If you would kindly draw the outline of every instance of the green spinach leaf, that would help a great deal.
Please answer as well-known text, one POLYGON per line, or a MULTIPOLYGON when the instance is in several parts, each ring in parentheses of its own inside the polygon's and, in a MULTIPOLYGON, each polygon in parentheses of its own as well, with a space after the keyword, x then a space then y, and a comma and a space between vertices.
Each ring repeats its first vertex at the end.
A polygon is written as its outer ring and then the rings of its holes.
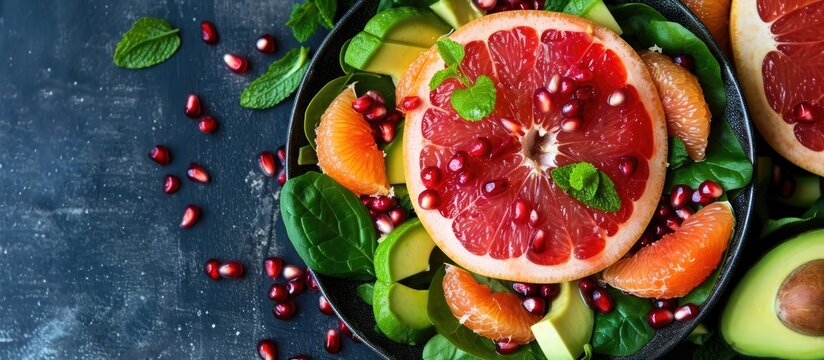
POLYGON ((544 8, 546 11, 561 12, 562 12, 567 5, 571 0, 546 0, 545 3, 544 8))
POLYGON ((700 285, 678 300, 680 305, 684 305, 688 303, 691 303, 699 306, 703 304, 709 296, 717 281, 721 270, 722 261, 713 273, 703 282, 700 285))
POLYGON ((679 138, 675 136, 670 136, 669 139, 668 166, 669 170, 675 170, 692 161, 687 152, 685 143, 679 138))
POLYGON ((373 301, 374 285, 373 283, 366 283, 359 285, 356 289, 357 294, 365 303, 369 305, 373 305, 373 301))
POLYGON ((362 280, 373 279, 375 274, 373 260, 377 242, 376 235, 370 216, 358 197, 326 175, 315 172, 309 172, 287 182, 281 191, 280 200, 280 207, 287 233, 295 249, 307 265, 317 272, 329 276, 362 280))
POLYGON ((113 60, 116 66, 131 69, 137 69, 150 67, 162 63, 173 55, 180 46, 179 29, 175 29, 165 20, 157 18, 150 18, 144 17, 137 20, 129 30, 125 33, 115 49, 113 60))
POLYGON ((648 324, 646 318, 647 314, 652 307, 651 301, 630 295, 625 295, 615 289, 609 288, 609 292, 615 303, 615 309, 606 315, 596 312, 595 317, 594 333, 591 342, 595 352, 615 356, 625 356, 635 353, 650 341, 655 336, 655 331, 648 324))
POLYGON ((429 340, 426 344, 423 351, 423 360, 441 360, 445 359, 454 360, 484 360, 484 359, 465 352, 457 348, 442 335, 437 334, 429 340))
POLYGON ((669 174, 667 185, 668 190, 677 184, 685 184, 696 189, 704 180, 713 179, 727 191, 738 189, 746 186, 752 181, 753 165, 748 159, 736 137, 729 125, 724 119, 713 120, 705 161, 689 163, 669 174))
POLYGON ((301 47, 293 49, 288 52, 280 59, 272 63, 266 72, 252 82, 242 93, 240 99, 241 106, 253 109, 264 109, 273 107, 288 97, 296 90, 308 68, 309 62, 309 49, 301 47))

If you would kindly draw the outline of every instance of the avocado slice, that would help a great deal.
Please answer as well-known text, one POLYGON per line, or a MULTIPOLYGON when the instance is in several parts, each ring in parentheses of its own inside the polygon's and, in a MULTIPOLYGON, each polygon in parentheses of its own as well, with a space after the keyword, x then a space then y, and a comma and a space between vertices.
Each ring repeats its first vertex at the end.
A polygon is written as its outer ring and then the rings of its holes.
POLYGON ((364 27, 364 31, 385 41, 389 41, 427 48, 432 46, 442 36, 450 32, 451 28, 438 17, 428 9, 422 9, 411 7, 400 7, 383 10, 370 19, 364 27))
POLYGON ((588 1, 570 1, 562 11, 565 13, 582 17, 597 23, 606 27, 620 35, 624 33, 612 15, 605 3, 601 0, 590 0, 588 1))
POLYGON ((439 0, 430 6, 429 6, 438 16, 451 26, 456 29, 465 24, 481 17, 486 13, 473 4, 472 0, 439 0))
POLYGON ((389 41, 383 41, 376 36, 365 32, 361 32, 352 38, 344 56, 344 62, 353 67, 360 70, 391 76, 394 82, 397 82, 409 66, 422 52, 427 50, 427 48, 421 47, 389 41))
POLYGON ((584 346, 588 344, 592 334, 594 323, 594 315, 592 310, 587 306, 578 289, 576 282, 566 282, 560 284, 561 289, 557 298, 552 302, 550 312, 541 320, 532 326, 531 329, 538 343, 548 360, 576 360, 584 351, 584 346))
POLYGON ((406 222, 392 232, 378 246, 374 259, 377 281, 375 285, 373 299, 373 310, 378 327, 386 336, 396 342, 412 345, 422 344, 433 335, 435 331, 427 312, 429 290, 417 290, 398 282, 429 270, 430 256, 436 246, 417 217, 406 222))
MULTIPOLYGON (((797 269, 808 263, 824 259, 824 228, 804 233, 781 244, 770 251, 749 270, 732 293, 721 316, 720 331, 724 339, 739 353, 751 356, 802 359, 824 359, 824 336, 812 336, 794 330, 783 323, 778 314, 779 306, 777 300, 782 283, 797 269)), ((824 311, 824 307, 819 306, 818 311, 824 311)))
POLYGON ((403 158, 403 122, 399 122, 396 135, 393 141, 386 145, 383 150, 385 154, 386 173, 389 184, 393 185, 406 183, 405 176, 405 168, 403 158))

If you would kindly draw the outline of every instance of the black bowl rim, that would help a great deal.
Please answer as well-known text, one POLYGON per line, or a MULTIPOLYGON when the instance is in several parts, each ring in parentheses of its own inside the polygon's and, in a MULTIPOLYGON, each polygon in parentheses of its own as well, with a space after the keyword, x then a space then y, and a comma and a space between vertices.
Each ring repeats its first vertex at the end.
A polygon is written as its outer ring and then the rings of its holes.
MULTIPOLYGON (((666 354, 681 342, 703 319, 713 309, 731 280, 747 238, 751 231, 751 222, 755 204, 756 180, 754 175, 752 182, 733 199, 739 231, 734 234, 728 253, 723 262, 718 281, 701 307, 698 316, 680 326, 677 331, 660 331, 639 352, 615 359, 642 359, 659 358, 666 354)), ((726 87, 728 100, 726 114, 733 106, 740 111, 740 122, 730 126, 738 127, 736 135, 755 171, 756 153, 752 123, 743 94, 734 69, 724 52, 714 40, 705 26, 684 4, 676 0, 639 0, 634 2, 644 3, 663 13, 657 4, 662 3, 675 8, 674 12, 686 17, 690 26, 680 23, 692 31, 705 42, 721 67, 721 75, 726 87)), ((359 0, 343 15, 318 48, 297 91, 291 115, 287 145, 287 180, 304 172, 305 168, 297 164, 297 155, 300 139, 305 137, 303 133, 303 122, 304 116, 299 99, 315 95, 308 92, 307 84, 313 76, 321 53, 338 49, 333 40, 340 31, 356 14, 365 11, 371 0, 359 0)), ((352 322, 349 316, 343 316, 344 312, 331 300, 332 306, 338 316, 364 344, 381 356, 388 359, 394 358, 391 351, 376 344, 371 338, 374 331, 367 329, 370 333, 351 326, 352 322)), ((312 272, 316 278, 322 294, 327 295, 330 279, 312 272)), ((672 17, 664 14, 668 19, 672 17)))

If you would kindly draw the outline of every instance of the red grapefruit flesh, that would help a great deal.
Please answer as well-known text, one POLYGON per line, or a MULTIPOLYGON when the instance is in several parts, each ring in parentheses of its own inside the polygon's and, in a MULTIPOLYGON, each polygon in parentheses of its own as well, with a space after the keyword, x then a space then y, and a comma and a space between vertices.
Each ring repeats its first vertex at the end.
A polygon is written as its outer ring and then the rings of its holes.
POLYGON ((472 81, 480 75, 489 76, 497 86, 497 101, 494 113, 475 123, 459 118, 449 101, 452 92, 462 85, 452 78, 431 92, 428 85, 434 73, 445 66, 435 50, 430 50, 400 79, 398 94, 421 97, 422 105, 407 114, 404 142, 407 185, 414 200, 427 188, 421 180, 421 169, 434 165, 444 173, 443 181, 432 189, 440 198, 437 209, 425 210, 415 201, 416 212, 435 242, 449 257, 468 270, 494 278, 535 283, 556 283, 591 275, 614 263, 632 247, 650 220, 661 193, 665 174, 667 131, 661 103, 647 69, 634 50, 612 31, 583 19, 557 13, 529 11, 511 11, 486 16, 458 29, 449 38, 464 45, 466 56, 460 67, 472 81), (590 162, 613 180, 621 200, 621 209, 613 214, 589 208, 562 191, 549 176, 553 168, 576 162, 590 162), (576 97, 576 91, 565 92, 562 82, 594 94, 582 103, 578 130, 563 131, 561 108, 576 97), (480 137, 492 144, 491 156, 467 156, 466 169, 471 175, 450 172, 447 165, 458 151, 470 152, 471 145, 480 137), (533 94, 546 87, 552 95, 549 111, 535 103, 533 94), (619 164, 630 156, 638 162, 635 171, 628 175, 622 174, 619 164), (523 203, 527 204, 528 221, 522 221, 523 203), (493 195, 484 192, 494 186, 493 195))

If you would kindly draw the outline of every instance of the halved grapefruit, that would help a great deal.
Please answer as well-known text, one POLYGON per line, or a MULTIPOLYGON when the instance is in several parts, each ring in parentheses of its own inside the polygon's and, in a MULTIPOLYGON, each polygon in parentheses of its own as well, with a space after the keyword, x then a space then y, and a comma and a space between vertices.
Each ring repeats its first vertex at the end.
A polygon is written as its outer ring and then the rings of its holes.
POLYGON ((633 49, 611 30, 581 18, 552 12, 512 11, 485 16, 460 28, 449 37, 464 46, 466 55, 460 67, 471 81, 484 74, 496 83, 498 101, 492 114, 474 123, 459 118, 449 101, 452 92, 462 84, 452 78, 430 92, 430 78, 445 65, 436 50, 429 50, 409 69, 398 85, 398 96, 417 96, 423 100, 421 106, 407 113, 404 135, 406 179, 418 215, 433 239, 448 256, 467 270, 495 278, 534 283, 554 283, 577 279, 600 271, 623 256, 641 235, 653 213, 662 191, 667 151, 667 131, 661 103, 647 69, 633 49), (562 191, 549 175, 556 167, 579 162, 589 162, 612 179, 622 204, 617 213, 592 209, 562 191), (581 110, 564 118, 561 108, 572 102, 581 110), (561 128, 572 118, 578 127, 561 128), (533 95, 542 90, 542 98, 533 95))
POLYGON ((805 0, 791 1, 769 0, 734 0, 732 4, 730 33, 737 70, 752 115, 761 134, 774 149, 795 164, 820 176, 824 176, 824 57, 824 31, 824 0, 805 0))

